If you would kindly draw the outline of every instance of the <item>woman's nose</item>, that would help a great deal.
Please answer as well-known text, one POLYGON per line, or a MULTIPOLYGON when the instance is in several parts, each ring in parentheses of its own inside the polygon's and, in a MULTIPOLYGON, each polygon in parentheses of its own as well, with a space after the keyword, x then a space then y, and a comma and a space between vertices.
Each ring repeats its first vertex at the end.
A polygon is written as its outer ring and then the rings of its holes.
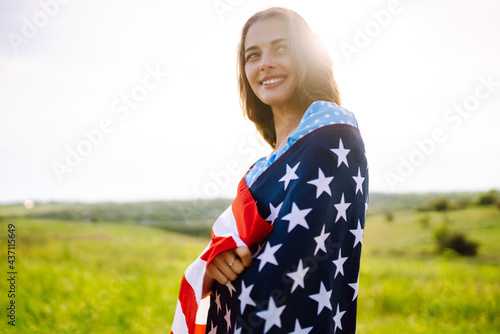
POLYGON ((265 71, 271 68, 274 68, 275 66, 274 60, 273 59, 271 54, 264 52, 261 57, 261 62, 259 68, 260 71, 265 71))

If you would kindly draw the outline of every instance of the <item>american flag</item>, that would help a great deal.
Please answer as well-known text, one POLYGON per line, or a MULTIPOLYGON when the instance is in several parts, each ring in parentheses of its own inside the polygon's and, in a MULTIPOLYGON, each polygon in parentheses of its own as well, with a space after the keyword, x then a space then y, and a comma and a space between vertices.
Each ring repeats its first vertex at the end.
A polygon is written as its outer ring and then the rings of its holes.
MULTIPOLYGON (((263 220, 273 227, 267 230, 261 241, 245 242, 253 251, 253 262, 237 279, 225 285, 215 284, 210 295, 210 307, 207 319, 206 334, 229 333, 355 333, 361 247, 368 199, 368 169, 363 142, 358 129, 350 125, 335 124, 322 127, 301 138, 264 172, 249 189, 259 225, 263 220)), ((236 225, 239 230, 255 223, 249 218, 236 225)), ((212 243, 203 254, 215 255, 209 249, 217 245, 214 233, 212 243)), ((233 214, 238 211, 234 209, 237 198, 233 204, 233 214)))

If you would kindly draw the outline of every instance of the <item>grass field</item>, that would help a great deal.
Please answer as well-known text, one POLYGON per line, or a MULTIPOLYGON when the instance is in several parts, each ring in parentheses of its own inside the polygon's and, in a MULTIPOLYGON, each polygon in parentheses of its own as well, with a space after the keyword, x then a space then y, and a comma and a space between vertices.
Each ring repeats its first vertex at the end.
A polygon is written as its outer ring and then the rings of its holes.
MULTIPOLYGON (((6 310, 8 288, 6 278, 8 267, 6 256, 7 225, 12 222, 16 229, 16 332, 7 324, 8 318, 3 314, 0 329, 1 333, 169 333, 181 277, 184 270, 207 244, 207 239, 190 237, 144 226, 120 224, 88 223, 42 220, 7 219, 0 222, 2 258, 0 288, 2 309, 6 310)), ((471 208, 445 213, 418 213, 406 211, 395 212, 393 221, 387 222, 384 215, 369 216, 364 235, 358 311, 358 333, 500 333, 500 210, 493 208, 471 208), (445 223, 450 229, 464 231, 471 238, 480 242, 479 256, 471 258, 459 257, 451 251, 437 256, 431 230, 445 223)))

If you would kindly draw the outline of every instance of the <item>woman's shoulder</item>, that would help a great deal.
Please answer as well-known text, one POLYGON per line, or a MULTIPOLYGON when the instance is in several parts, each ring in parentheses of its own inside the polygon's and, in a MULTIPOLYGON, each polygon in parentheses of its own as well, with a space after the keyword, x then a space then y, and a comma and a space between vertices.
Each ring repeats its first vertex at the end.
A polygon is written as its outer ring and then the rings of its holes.
POLYGON ((326 125, 341 124, 346 124, 358 128, 358 123, 354 114, 345 108, 340 106, 333 102, 323 101, 314 101, 308 108, 304 114, 296 131, 291 136, 291 140, 295 141, 316 130, 326 125))
POLYGON ((301 121, 301 125, 302 124, 306 123, 306 125, 316 124, 320 123, 324 125, 333 124, 347 124, 355 127, 359 127, 355 116, 352 112, 345 108, 333 102, 323 101, 315 101, 309 106, 304 115, 301 121))

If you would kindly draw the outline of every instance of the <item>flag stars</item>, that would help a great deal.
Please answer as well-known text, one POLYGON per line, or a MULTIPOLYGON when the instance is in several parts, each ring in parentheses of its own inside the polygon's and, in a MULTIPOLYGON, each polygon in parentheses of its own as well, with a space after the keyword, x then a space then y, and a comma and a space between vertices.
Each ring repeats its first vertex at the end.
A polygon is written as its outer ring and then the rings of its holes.
POLYGON ((339 166, 343 163, 348 167, 349 167, 347 159, 347 156, 350 151, 349 149, 345 149, 343 145, 342 139, 339 139, 339 148, 337 149, 332 149, 330 150, 338 156, 338 158, 337 167, 341 167, 339 166))
POLYGON ((291 290, 292 294, 297 286, 302 286, 300 287, 304 288, 304 278, 309 269, 310 268, 304 268, 303 265, 302 259, 300 259, 298 265, 297 270, 294 272, 288 273, 287 276, 289 276, 294 282, 291 290))
POLYGON ((358 218, 358 224, 356 229, 351 229, 349 230, 355 237, 353 248, 355 248, 358 243, 361 244, 362 244, 363 235, 364 231, 361 227, 360 221, 358 218))
POLYGON ((284 310, 286 306, 285 305, 277 307, 272 296, 269 301, 268 309, 264 311, 257 312, 256 315, 261 318, 264 319, 265 323, 264 329, 264 333, 267 333, 275 324, 279 328, 281 328, 281 315, 284 310))
POLYGON ((228 288, 231 298, 232 296, 233 291, 235 292, 236 290, 232 284, 230 280, 226 285, 227 289, 228 288))
POLYGON ((245 285, 243 281, 242 280, 242 285, 241 292, 240 296, 238 298, 240 301, 240 306, 241 314, 243 314, 245 309, 247 305, 253 306, 257 306, 253 300, 250 296, 250 294, 252 290, 254 285, 253 284, 247 287, 245 285))
POLYGON ((207 334, 217 334, 217 327, 219 326, 215 326, 215 328, 213 322, 211 322, 211 329, 209 333, 207 334))
POLYGON ((356 183, 356 187, 355 194, 359 193, 357 192, 360 191, 362 195, 363 193, 363 183, 365 179, 366 178, 362 177, 360 172, 360 168, 358 166, 358 174, 357 176, 353 176, 353 178, 356 183))
POLYGON ((262 244, 258 244, 258 248, 254 254, 252 255, 252 259, 256 258, 261 252, 264 246, 262 244))
POLYGON ((309 212, 313 210, 311 208, 300 210, 294 201, 292 204, 292 209, 290 213, 282 217, 282 221, 283 220, 289 221, 288 230, 288 232, 291 232, 295 227, 299 225, 309 230, 309 226, 305 218, 309 212))
POLYGON ((301 328, 301 326, 298 319, 296 319, 294 331, 288 334, 308 334, 313 328, 314 327, 301 328))
POLYGON ((343 218, 347 223, 347 215, 346 211, 350 205, 352 203, 346 203, 344 199, 344 193, 342 193, 340 203, 334 205, 338 212, 336 218, 335 223, 341 218, 343 218))
POLYGON ((274 254, 275 254, 282 245, 283 244, 274 245, 276 246, 271 246, 269 242, 268 242, 265 247, 264 252, 256 258, 261 261, 259 265, 259 272, 261 271, 264 266, 268 263, 278 266, 278 263, 274 254))
POLYGON ((315 250, 314 254, 315 256, 320 249, 324 252, 326 253, 327 252, 326 249, 325 242, 328 237, 329 237, 330 233, 325 233, 325 225, 323 225, 322 230, 319 236, 315 237, 314 238, 314 239, 317 244, 315 250))
POLYGON ((227 304, 226 307, 226 316, 225 314, 224 318, 227 324, 227 331, 229 334, 229 330, 231 329, 231 320, 230 322, 231 314, 231 310, 229 310, 227 304))
POLYGON ((347 311, 343 311, 341 312, 339 308, 339 304, 337 304, 336 313, 334 317, 333 316, 333 320, 335 324, 334 333, 335 333, 337 328, 340 328, 338 329, 342 330, 342 326, 341 319, 345 313, 347 311))
POLYGON ((269 221, 270 221, 273 226, 276 219, 277 218, 283 204, 283 202, 276 207, 273 206, 272 203, 269 203, 270 210, 271 212, 269 216, 264 220, 269 221))
POLYGON ((331 196, 332 195, 331 191, 330 186, 329 186, 332 181, 334 177, 333 176, 329 177, 326 177, 321 169, 322 168, 318 168, 318 178, 307 182, 309 184, 311 184, 317 187, 316 192, 316 198, 320 198, 318 197, 324 192, 331 196))
POLYGON ((358 277, 356 282, 354 283, 350 283, 348 284, 353 290, 354 288, 354 292, 352 300, 353 301, 357 298, 358 294, 359 284, 359 274, 358 272, 358 277))
POLYGON ((277 182, 284 182, 284 190, 286 190, 291 180, 295 180, 299 178, 298 177, 296 174, 297 169, 300 164, 300 162, 298 162, 295 166, 291 168, 287 163, 286 167, 286 171, 285 175, 277 182))
POLYGON ((219 311, 220 310, 221 310, 220 294, 219 294, 217 290, 216 291, 215 302, 217 306, 217 315, 219 311))
POLYGON ((341 249, 339 249, 339 252, 338 259, 331 262, 336 266, 336 271, 334 277, 335 279, 337 275, 339 273, 343 276, 344 276, 344 272, 343 267, 344 264, 348 258, 349 257, 341 257, 341 249))
POLYGON ((332 310, 331 306, 330 297, 331 299, 332 290, 328 291, 326 289, 322 281, 320 284, 320 288, 319 293, 314 295, 311 295, 308 297, 314 300, 319 303, 318 304, 317 315, 319 315, 323 309, 323 308, 327 308, 331 310, 332 310))

